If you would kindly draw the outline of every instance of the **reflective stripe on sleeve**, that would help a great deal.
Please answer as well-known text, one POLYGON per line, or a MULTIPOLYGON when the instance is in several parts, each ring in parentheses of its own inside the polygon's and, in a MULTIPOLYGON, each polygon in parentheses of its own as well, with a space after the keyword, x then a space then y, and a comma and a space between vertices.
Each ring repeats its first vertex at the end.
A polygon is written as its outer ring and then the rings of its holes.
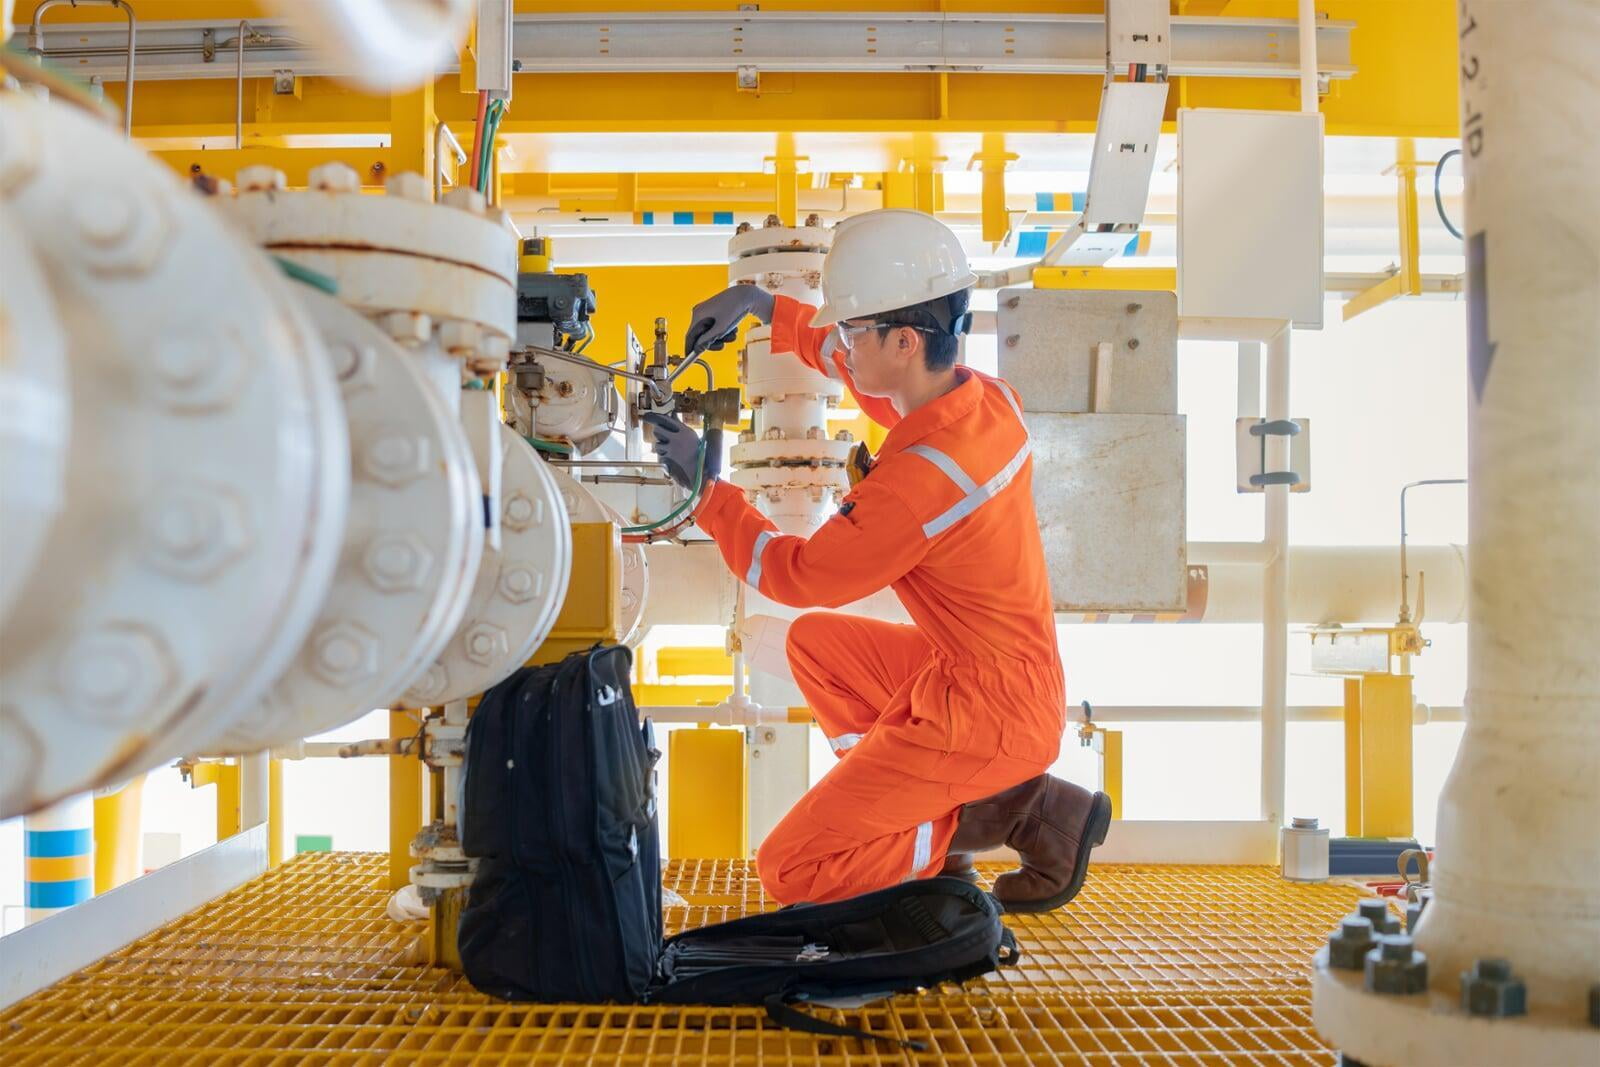
POLYGON ((827 738, 829 746, 835 753, 846 751, 852 748, 862 740, 863 735, 859 733, 848 733, 839 736, 827 738))
POLYGON ((761 532, 756 538, 753 546, 751 563, 744 580, 753 588, 758 590, 762 571, 762 555, 767 544, 776 536, 776 532, 770 530, 761 532))

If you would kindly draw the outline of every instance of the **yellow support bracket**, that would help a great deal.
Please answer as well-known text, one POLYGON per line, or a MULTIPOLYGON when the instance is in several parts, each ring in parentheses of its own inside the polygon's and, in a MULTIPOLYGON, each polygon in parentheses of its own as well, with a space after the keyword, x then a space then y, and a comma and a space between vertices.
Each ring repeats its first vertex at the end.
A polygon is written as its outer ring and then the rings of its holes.
POLYGON ((240 833, 242 818, 241 808, 242 798, 239 765, 234 762, 204 762, 193 765, 189 775, 191 788, 199 788, 209 785, 216 785, 216 835, 218 842, 240 833))
POLYGON ((1010 228, 1010 217, 1007 209, 1005 173, 1008 165, 1019 158, 1018 154, 1005 151, 1005 139, 1002 133, 985 133, 982 140, 982 151, 972 157, 968 167, 978 164, 982 175, 981 204, 982 239, 993 247, 1003 241, 1010 228))
POLYGON ((710 647, 663 647, 656 652, 656 668, 658 675, 665 677, 688 676, 732 677, 732 657, 720 648, 710 647))
POLYGON ((668 794, 671 799, 667 830, 667 855, 674 859, 742 859, 749 855, 747 761, 743 730, 723 728, 680 728, 668 734, 668 794))
POLYGON ((1423 292, 1420 268, 1419 208, 1416 181, 1419 168, 1413 139, 1409 137, 1397 138, 1397 160, 1392 170, 1397 179, 1397 204, 1400 242, 1399 263, 1394 274, 1353 297, 1343 305, 1342 318, 1346 321, 1400 296, 1418 296, 1423 292))

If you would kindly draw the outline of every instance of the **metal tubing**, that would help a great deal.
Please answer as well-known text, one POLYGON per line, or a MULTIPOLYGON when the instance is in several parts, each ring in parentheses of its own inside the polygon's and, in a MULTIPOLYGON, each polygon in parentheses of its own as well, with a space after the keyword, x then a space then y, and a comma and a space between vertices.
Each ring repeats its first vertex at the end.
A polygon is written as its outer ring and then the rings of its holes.
POLYGON ((52 8, 65 5, 78 6, 106 6, 121 9, 126 15, 128 22, 127 51, 125 74, 124 132, 131 138, 135 73, 137 19, 134 9, 126 0, 44 0, 34 10, 29 33, 29 46, 43 55, 43 44, 41 24, 43 15, 52 8))
POLYGON ((467 162, 467 154, 453 133, 443 121, 438 121, 435 126, 433 145, 434 159, 433 190, 433 199, 436 204, 441 198, 444 167, 442 150, 444 141, 448 141, 459 167, 467 162))
POLYGON ((1409 576, 1407 550, 1406 493, 1412 488, 1424 486, 1449 485, 1466 485, 1466 479, 1427 479, 1409 483, 1403 487, 1400 493, 1400 558, 1401 580, 1401 606, 1399 614, 1399 621, 1405 623, 1410 621, 1410 609, 1408 589, 1409 576))
POLYGON ((530 345, 523 347, 520 351, 531 352, 536 358, 550 358, 602 371, 610 375, 640 382, 648 386, 657 397, 664 400, 669 394, 669 390, 664 390, 661 383, 643 374, 614 367, 577 355, 546 347, 530 345))
POLYGON ((243 83, 245 38, 249 27, 247 20, 240 20, 236 32, 237 45, 236 80, 236 150, 243 147, 242 129, 243 123, 243 83))
MULTIPOLYGON (((1264 569, 1262 607, 1261 778, 1261 815, 1273 827, 1283 824, 1285 797, 1287 660, 1288 641, 1288 485, 1270 485, 1265 487, 1265 543, 1270 554, 1264 569)), ((1266 419, 1272 420, 1288 419, 1289 393, 1290 328, 1288 324, 1268 342, 1266 352, 1266 419)), ((1269 471, 1286 470, 1289 462, 1289 438, 1275 435, 1265 438, 1265 465, 1269 471)))
POLYGON ((1239 418, 1253 418, 1261 416, 1261 344, 1257 342, 1239 342, 1237 346, 1237 413, 1239 418))

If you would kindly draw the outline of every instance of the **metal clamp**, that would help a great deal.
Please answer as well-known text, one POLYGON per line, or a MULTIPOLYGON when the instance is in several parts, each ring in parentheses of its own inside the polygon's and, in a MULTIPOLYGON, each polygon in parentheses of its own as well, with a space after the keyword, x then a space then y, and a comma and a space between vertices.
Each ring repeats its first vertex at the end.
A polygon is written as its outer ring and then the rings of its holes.
POLYGON ((1279 485, 1292 487, 1300 484, 1302 479, 1298 473, 1291 471, 1265 471, 1266 463, 1265 452, 1266 438, 1270 436, 1287 437, 1297 436, 1301 431, 1299 424, 1292 420, 1282 419, 1278 420, 1263 421, 1249 427, 1249 433, 1261 440, 1261 466, 1264 473, 1251 475, 1248 484, 1259 487, 1279 485))

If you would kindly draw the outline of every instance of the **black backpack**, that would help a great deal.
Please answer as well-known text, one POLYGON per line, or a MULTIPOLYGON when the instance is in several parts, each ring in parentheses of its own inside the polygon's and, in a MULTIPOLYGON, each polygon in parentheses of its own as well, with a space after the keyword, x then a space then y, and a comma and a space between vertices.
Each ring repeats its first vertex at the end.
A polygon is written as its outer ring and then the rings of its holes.
POLYGON ((461 847, 478 863, 457 936, 466 977, 482 992, 510 1000, 651 1003, 764 1004, 773 1021, 794 1029, 920 1046, 826 1022, 796 1010, 795 1003, 858 1004, 899 992, 975 977, 1017 960, 1016 945, 992 897, 962 880, 942 878, 914 881, 831 904, 793 906, 662 938, 659 849, 654 787, 656 751, 650 723, 639 724, 628 681, 631 656, 625 647, 595 647, 556 664, 521 670, 486 694, 469 722, 460 808, 461 847))

